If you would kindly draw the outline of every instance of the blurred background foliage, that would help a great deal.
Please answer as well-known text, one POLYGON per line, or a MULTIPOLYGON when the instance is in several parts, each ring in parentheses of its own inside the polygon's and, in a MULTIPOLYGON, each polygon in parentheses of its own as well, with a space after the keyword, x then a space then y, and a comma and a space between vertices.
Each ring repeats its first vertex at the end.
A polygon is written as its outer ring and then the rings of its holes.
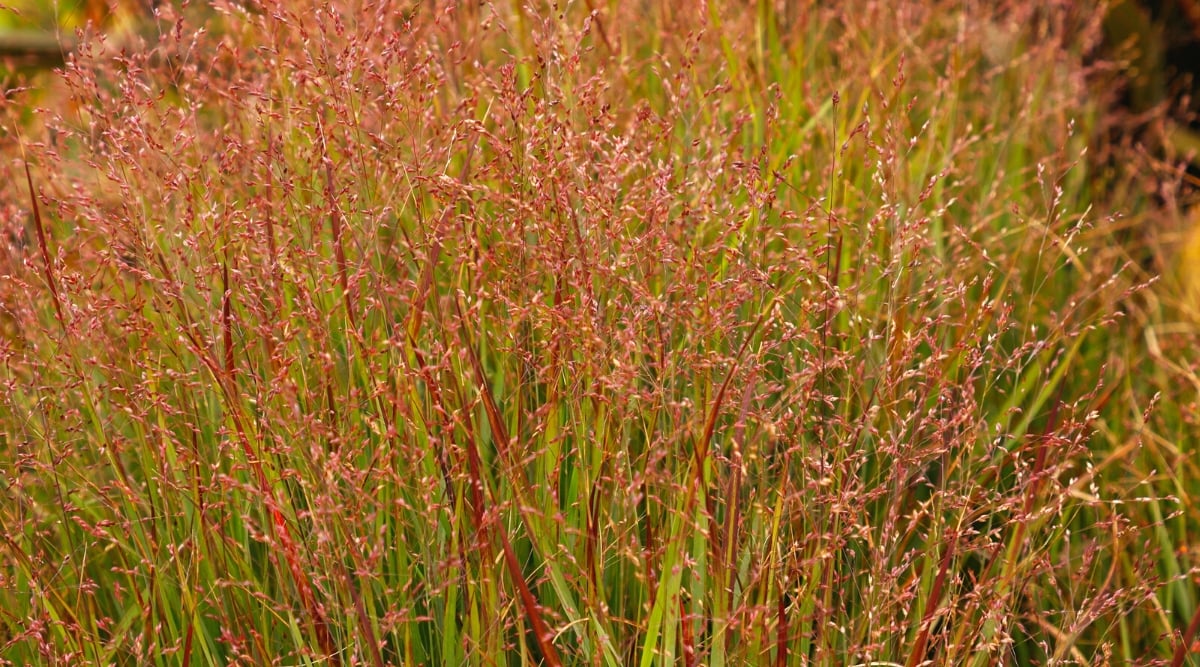
POLYGON ((1146 147, 1146 163, 1133 165, 1111 165, 1114 169, 1147 172, 1157 177, 1139 179, 1156 205, 1154 224, 1140 224, 1135 228, 1141 244, 1149 248, 1167 247, 1170 259, 1151 267, 1151 273, 1166 276, 1164 293, 1192 321, 1200 319, 1200 207, 1196 206, 1200 192, 1200 102, 1197 75, 1200 70, 1200 3, 1196 0, 1120 0, 1108 5, 1104 20, 1105 43, 1099 56, 1117 67, 1119 94, 1114 97, 1113 126, 1125 141, 1141 143, 1146 147))
POLYGON ((154 4, 149 0, 8 0, 0 3, 0 78, 6 90, 19 84, 22 74, 62 64, 66 55, 73 47, 77 30, 100 29, 108 35, 118 37, 134 30, 149 17, 153 15, 154 4))
POLYGON ((0 7, 0 29, 7 31, 37 30, 50 33, 61 32, 70 32, 84 27, 89 23, 106 29, 126 27, 129 23, 152 12, 156 3, 149 0, 6 0, 0 7))

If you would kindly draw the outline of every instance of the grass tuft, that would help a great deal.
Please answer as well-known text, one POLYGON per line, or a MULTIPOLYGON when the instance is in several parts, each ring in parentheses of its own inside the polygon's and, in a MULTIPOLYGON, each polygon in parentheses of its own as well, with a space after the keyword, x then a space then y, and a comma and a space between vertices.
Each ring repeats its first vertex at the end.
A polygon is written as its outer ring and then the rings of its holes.
MULTIPOLYGON (((1129 236, 1133 225, 1163 209, 1135 187, 1144 181, 1087 155, 1111 121, 1092 83, 1099 21, 1065 6, 907 2, 886 4, 458 3, 260 1, 161 6, 121 42, 84 38, 23 121, 28 208, 0 206, 7 241, 0 259, 0 454, 5 472, 0 513, 0 664, 242 665, 791 665, 1189 664, 1196 626, 1194 526, 1195 330, 1172 319, 1171 294, 1147 287, 1157 246, 1129 236)), ((0 190, 24 202, 17 177, 0 190)))

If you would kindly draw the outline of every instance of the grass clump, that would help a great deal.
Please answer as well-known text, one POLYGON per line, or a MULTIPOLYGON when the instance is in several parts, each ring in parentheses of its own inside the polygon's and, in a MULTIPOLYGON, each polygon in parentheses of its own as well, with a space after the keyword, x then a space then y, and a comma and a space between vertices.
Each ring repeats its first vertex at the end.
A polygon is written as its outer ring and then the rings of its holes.
POLYGON ((1166 514, 1150 519, 1122 503, 1146 488, 1137 476, 1104 477, 1123 458, 1097 456, 1097 422, 1114 401, 1112 345, 1132 289, 1121 253, 1098 251, 1112 219, 1091 198, 1086 150, 1098 114, 1081 65, 1099 28, 1063 10, 1014 6, 968 12, 956 3, 903 3, 898 7, 677 7, 671 3, 429 5, 265 2, 160 9, 147 35, 120 47, 86 41, 62 73, 63 92, 24 140, 30 170, 10 159, 6 215, 2 425, 5 468, 0 658, 14 664, 599 664, 603 665, 1102 664, 1174 657, 1178 619, 1154 622, 1158 573, 1179 585, 1186 569, 1162 573, 1138 529, 1175 520, 1166 492, 1153 497, 1166 514))

